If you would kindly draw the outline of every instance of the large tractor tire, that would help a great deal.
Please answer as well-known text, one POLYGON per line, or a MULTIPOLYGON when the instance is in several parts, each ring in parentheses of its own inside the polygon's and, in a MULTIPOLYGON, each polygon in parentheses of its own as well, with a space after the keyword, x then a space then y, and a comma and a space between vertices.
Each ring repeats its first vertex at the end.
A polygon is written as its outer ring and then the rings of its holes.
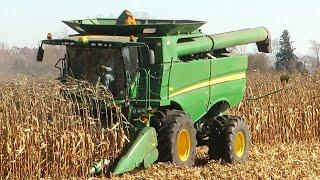
POLYGON ((197 144, 196 135, 196 131, 190 118, 186 114, 181 111, 173 110, 167 112, 167 113, 163 119, 162 124, 158 132, 158 143, 159 157, 158 161, 163 162, 171 162, 177 165, 181 165, 191 167, 195 164, 196 152, 196 142, 197 144))
POLYGON ((250 139, 249 131, 248 127, 243 118, 236 116, 222 115, 224 116, 218 116, 213 119, 211 127, 211 131, 209 139, 209 155, 211 158, 216 160, 221 159, 225 162, 230 163, 240 163, 245 162, 248 158, 250 139))

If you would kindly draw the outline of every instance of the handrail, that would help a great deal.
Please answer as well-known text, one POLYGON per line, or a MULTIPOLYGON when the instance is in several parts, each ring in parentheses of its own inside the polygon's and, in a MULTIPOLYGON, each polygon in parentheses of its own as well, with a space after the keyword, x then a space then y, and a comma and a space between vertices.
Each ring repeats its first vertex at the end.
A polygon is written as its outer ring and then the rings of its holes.
POLYGON ((152 107, 149 105, 151 105, 150 101, 151 97, 151 85, 150 87, 151 81, 151 77, 150 70, 148 70, 148 74, 147 75, 148 81, 147 85, 148 89, 147 87, 148 91, 148 105, 147 110, 148 110, 152 107))
POLYGON ((167 98, 169 101, 170 97, 170 93, 169 95, 170 91, 170 85, 171 73, 173 62, 173 58, 172 56, 170 64, 169 73, 167 87, 167 98))
MULTIPOLYGON (((147 70, 144 68, 139 68, 137 71, 139 72, 139 76, 136 82, 135 82, 137 85, 138 95, 139 97, 143 97, 145 102, 145 106, 146 112, 150 107, 151 109, 151 97, 152 95, 156 95, 160 96, 160 94, 156 92, 153 91, 151 85, 151 81, 152 79, 156 80, 160 80, 163 79, 163 76, 154 76, 151 74, 151 70, 147 70), (141 81, 144 80, 145 82, 145 87, 141 87, 141 81), (141 93, 141 90, 144 90, 144 94, 141 93), (142 76, 142 73, 145 77, 144 78, 140 77, 142 76)), ((173 64, 173 58, 172 58, 170 63, 170 67, 165 70, 166 73, 169 73, 166 86, 161 84, 162 89, 163 88, 166 87, 167 89, 167 99, 169 99, 170 95, 169 96, 170 86, 171 71, 173 64)), ((138 97, 134 100, 137 102, 138 101, 138 97)))
POLYGON ((56 63, 54 66, 55 68, 59 69, 60 73, 60 76, 63 76, 63 71, 65 67, 66 53, 64 57, 65 58, 60 58, 56 63), (58 65, 61 60, 62 62, 62 67, 59 67, 58 65))

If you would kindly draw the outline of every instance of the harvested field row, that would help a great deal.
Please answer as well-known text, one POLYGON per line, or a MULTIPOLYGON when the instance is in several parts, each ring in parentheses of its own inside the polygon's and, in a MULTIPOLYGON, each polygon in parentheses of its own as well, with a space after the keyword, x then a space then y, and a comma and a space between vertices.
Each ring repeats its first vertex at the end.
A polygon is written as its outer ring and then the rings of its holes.
MULTIPOLYGON (((47 178, 86 177, 90 166, 94 161, 105 158, 111 159, 117 156, 127 141, 124 129, 124 120, 119 111, 112 102, 112 98, 108 92, 95 91, 95 87, 91 86, 79 91, 77 86, 70 86, 66 92, 70 99, 76 91, 83 100, 90 94, 106 97, 105 105, 111 107, 116 110, 105 114, 106 118, 110 118, 110 113, 117 115, 106 124, 107 128, 101 131, 102 125, 95 111, 89 108, 88 103, 80 104, 74 101, 66 101, 60 92, 61 84, 43 79, 28 78, 12 81, 1 81, 0 86, 0 173, 0 177, 11 179, 19 179, 23 177, 39 178, 43 177, 47 178)), ((212 178, 251 178, 255 179, 268 177, 281 178, 320 177, 319 169, 320 105, 320 74, 314 75, 293 75, 287 89, 282 92, 256 101, 245 101, 237 107, 231 110, 231 113, 243 116, 247 121, 251 131, 253 147, 251 153, 249 163, 242 165, 221 165, 213 161, 206 165, 206 148, 199 148, 199 159, 198 166, 189 170, 185 168, 166 164, 154 164, 151 169, 141 170, 125 174, 122 178, 161 178, 166 177, 187 179, 192 177, 197 179, 212 178)), ((281 87, 280 83, 276 83, 280 74, 272 73, 266 74, 255 72, 249 74, 247 98, 269 92, 281 87)))
POLYGON ((266 145, 262 145, 252 146, 249 159, 247 163, 234 165, 224 164, 214 161, 207 162, 206 155, 207 148, 202 147, 198 148, 198 165, 193 168, 181 167, 170 164, 160 163, 154 165, 148 169, 138 169, 133 172, 125 174, 121 177, 114 178, 116 179, 197 179, 241 179, 245 180, 250 179, 312 179, 316 180, 320 178, 320 143, 296 143, 288 144, 266 145))

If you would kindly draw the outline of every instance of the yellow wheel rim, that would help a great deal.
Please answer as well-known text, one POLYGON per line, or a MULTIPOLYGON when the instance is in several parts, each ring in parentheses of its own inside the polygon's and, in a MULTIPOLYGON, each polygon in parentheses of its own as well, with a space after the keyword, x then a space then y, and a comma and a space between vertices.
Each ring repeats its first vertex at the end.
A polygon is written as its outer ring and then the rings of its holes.
POLYGON ((185 161, 188 160, 190 152, 191 144, 190 136, 189 132, 185 129, 184 129, 179 132, 177 140, 177 149, 178 155, 181 161, 185 161))
POLYGON ((241 157, 244 153, 245 145, 245 138, 243 132, 239 132, 236 134, 235 143, 235 152, 237 157, 241 157))

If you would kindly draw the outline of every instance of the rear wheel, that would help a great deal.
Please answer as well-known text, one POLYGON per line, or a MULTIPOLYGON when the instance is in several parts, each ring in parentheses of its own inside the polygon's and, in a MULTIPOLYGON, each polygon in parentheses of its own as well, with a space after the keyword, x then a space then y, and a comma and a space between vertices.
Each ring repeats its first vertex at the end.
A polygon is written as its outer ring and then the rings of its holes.
POLYGON ((243 118, 236 116, 231 116, 226 115, 222 116, 219 116, 213 119, 213 124, 211 127, 211 132, 209 140, 210 141, 209 146, 209 154, 212 159, 222 159, 226 162, 231 163, 238 163, 245 162, 248 158, 250 139, 248 127, 243 118))
POLYGON ((185 165, 190 167, 195 164, 196 150, 196 132, 194 128, 191 120, 186 114, 181 111, 173 110, 168 111, 164 118, 158 134, 158 143, 159 157, 159 161, 164 162, 171 162, 178 165, 185 165))

